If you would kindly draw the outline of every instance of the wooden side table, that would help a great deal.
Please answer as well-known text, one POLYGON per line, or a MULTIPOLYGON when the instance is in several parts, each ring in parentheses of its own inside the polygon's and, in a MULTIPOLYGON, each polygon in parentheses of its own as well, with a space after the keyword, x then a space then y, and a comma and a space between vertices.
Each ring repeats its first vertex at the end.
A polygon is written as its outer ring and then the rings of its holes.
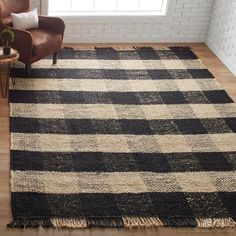
MULTIPOLYGON (((18 60, 19 56, 19 54, 17 50, 13 49, 11 49, 11 54, 8 56, 0 56, 0 65, 6 65, 7 67, 7 73, 5 77, 6 77, 6 80, 5 93, 4 93, 2 77, 3 77, 1 71, 0 74, 0 82, 2 97, 5 98, 7 97, 7 94, 9 89, 9 85, 10 71, 11 67, 14 63, 14 62, 18 60)), ((12 77, 12 81, 13 85, 15 83, 15 79, 13 78, 12 77)), ((0 52, 2 52, 2 48, 0 48, 0 52)))

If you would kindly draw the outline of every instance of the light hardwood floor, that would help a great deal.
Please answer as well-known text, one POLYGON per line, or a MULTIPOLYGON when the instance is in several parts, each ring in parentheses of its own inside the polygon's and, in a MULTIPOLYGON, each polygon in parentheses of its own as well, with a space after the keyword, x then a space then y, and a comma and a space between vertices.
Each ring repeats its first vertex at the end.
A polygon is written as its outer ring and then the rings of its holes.
MULTIPOLYGON (((175 235, 188 236, 192 235, 195 236, 205 235, 210 236, 231 236, 236 235, 236 229, 223 229, 213 230, 209 229, 171 228, 161 228, 150 230, 127 230, 105 229, 81 230, 67 231, 69 230, 57 230, 51 229, 47 230, 40 228, 41 229, 14 230, 6 228, 6 224, 10 221, 11 217, 10 202, 10 187, 9 170, 10 148, 9 118, 9 108, 8 101, 0 98, 0 236, 8 236, 12 235, 25 236, 33 235, 31 236, 56 235, 61 236, 65 235, 102 236, 152 236, 171 236, 175 235)), ((188 43, 184 44, 153 44, 149 46, 172 46, 170 45, 190 46, 193 50, 212 73, 213 73, 217 80, 234 100, 236 103, 236 78, 208 48, 205 44, 197 44, 188 43)), ((64 46, 76 47, 83 46, 87 47, 92 45, 66 45, 64 46)), ((96 46, 129 46, 127 45, 117 45, 113 44, 109 45, 104 45, 100 44, 96 46)), ((140 47, 144 45, 136 45, 140 47)))

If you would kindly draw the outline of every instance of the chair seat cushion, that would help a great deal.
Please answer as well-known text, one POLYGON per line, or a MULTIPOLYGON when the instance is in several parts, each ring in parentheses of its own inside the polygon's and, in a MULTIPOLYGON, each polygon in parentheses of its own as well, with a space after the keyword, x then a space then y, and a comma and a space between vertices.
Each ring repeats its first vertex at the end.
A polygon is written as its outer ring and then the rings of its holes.
POLYGON ((62 42, 62 36, 59 34, 49 31, 42 29, 36 28, 38 29, 32 29, 28 31, 32 34, 33 40, 33 56, 36 56, 42 54, 53 52, 54 48, 57 51, 60 46, 62 42))

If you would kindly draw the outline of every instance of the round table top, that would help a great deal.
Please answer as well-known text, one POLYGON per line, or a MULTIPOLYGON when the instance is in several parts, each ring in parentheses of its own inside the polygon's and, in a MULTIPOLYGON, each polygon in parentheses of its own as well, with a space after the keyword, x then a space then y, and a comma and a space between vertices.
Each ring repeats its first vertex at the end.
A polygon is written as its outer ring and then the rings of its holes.
POLYGON ((1 46, 0 48, 0 64, 7 64, 12 62, 18 60, 19 56, 19 52, 15 49, 11 48, 11 53, 8 57, 8 55, 3 55, 2 52, 3 48, 1 46))

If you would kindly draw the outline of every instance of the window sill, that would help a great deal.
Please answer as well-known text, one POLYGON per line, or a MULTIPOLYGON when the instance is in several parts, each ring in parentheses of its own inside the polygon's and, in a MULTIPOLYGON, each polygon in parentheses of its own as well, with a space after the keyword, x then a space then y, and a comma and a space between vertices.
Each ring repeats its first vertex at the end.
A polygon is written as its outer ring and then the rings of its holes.
POLYGON ((57 16, 62 18, 63 19, 68 23, 79 23, 108 23, 106 22, 113 23, 143 23, 148 22, 146 23, 154 22, 152 23, 163 21, 166 19, 167 15, 91 15, 81 16, 83 15, 77 16, 63 16, 57 15, 57 16))
POLYGON ((145 16, 162 16, 166 15, 166 11, 146 12, 139 11, 141 12, 49 12, 49 15, 52 16, 57 16, 74 17, 81 17, 86 16, 90 17, 97 16, 101 17, 108 16, 145 16))

